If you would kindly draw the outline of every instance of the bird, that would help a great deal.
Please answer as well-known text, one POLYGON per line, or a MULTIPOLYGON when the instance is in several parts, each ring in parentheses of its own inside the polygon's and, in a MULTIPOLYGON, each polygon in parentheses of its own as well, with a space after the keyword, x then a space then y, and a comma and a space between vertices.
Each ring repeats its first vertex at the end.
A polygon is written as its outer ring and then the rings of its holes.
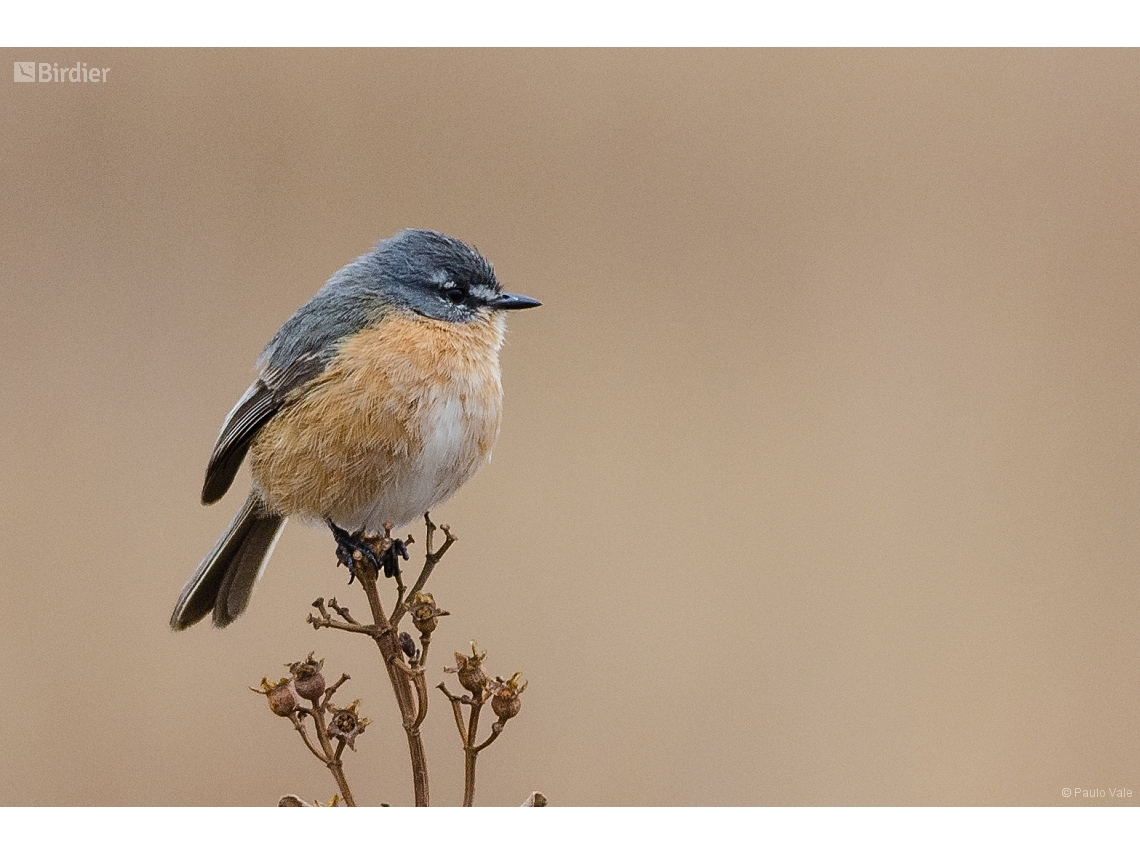
MULTIPOLYGON (((212 505, 226 494, 247 454, 251 465, 251 489, 242 507, 183 588, 170 619, 172 630, 185 630, 212 612, 213 625, 225 628, 246 610, 253 590, 289 517, 329 526, 341 547, 360 547, 360 533, 405 525, 450 498, 490 457, 500 426, 503 393, 498 355, 504 340, 506 312, 541 306, 537 299, 502 291, 491 264, 472 246, 436 231, 405 228, 337 271, 273 336, 257 361, 258 376, 226 417, 207 464, 201 501, 212 505)), ((395 552, 384 556, 385 574, 391 575, 395 552)))

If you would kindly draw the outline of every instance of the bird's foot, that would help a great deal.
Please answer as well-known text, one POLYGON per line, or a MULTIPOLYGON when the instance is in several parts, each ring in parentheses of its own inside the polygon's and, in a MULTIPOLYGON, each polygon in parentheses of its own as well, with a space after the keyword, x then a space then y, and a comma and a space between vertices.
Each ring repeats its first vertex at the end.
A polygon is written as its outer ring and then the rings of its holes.
MULTIPOLYGON (((355 532, 350 532, 338 526, 330 520, 326 521, 337 543, 336 555, 339 563, 347 567, 350 571, 349 585, 355 580, 358 560, 367 560, 378 575, 382 567, 388 576, 388 566, 384 559, 378 556, 371 543, 373 538, 366 536, 363 528, 355 532)), ((387 555, 391 548, 382 552, 383 557, 387 555)))
POLYGON ((363 528, 355 532, 350 532, 338 526, 330 520, 326 520, 337 543, 336 554, 339 562, 350 569, 350 585, 356 576, 357 560, 367 560, 378 575, 381 570, 386 578, 398 577, 400 570, 399 559, 409 560, 409 555, 404 540, 387 536, 366 534, 363 528), (388 544, 384 549, 380 548, 387 539, 388 544))
POLYGON ((409 560, 409 555, 405 543, 402 539, 391 539, 389 546, 384 550, 381 556, 381 560, 385 578, 391 578, 398 575, 400 571, 399 563, 399 559, 409 560))

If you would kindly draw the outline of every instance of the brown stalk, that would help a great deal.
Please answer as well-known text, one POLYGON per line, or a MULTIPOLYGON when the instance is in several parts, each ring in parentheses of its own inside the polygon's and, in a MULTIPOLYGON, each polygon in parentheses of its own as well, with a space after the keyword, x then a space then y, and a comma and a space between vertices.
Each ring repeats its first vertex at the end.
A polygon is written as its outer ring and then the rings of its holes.
POLYGON ((492 727, 492 734, 481 743, 477 743, 477 734, 481 710, 490 696, 483 691, 479 700, 466 695, 457 697, 448 690, 445 683, 440 683, 437 687, 445 694, 451 703, 457 727, 463 746, 465 762, 464 767, 464 793, 462 807, 473 807, 476 779, 476 765, 480 752, 491 744, 502 732, 505 722, 501 720, 495 722, 492 727), (468 721, 464 723, 462 711, 464 704, 470 707, 468 721))
MULTIPOLYGON (((361 624, 334 600, 330 600, 327 608, 322 598, 313 603, 319 614, 309 616, 309 622, 316 628, 329 628, 371 636, 380 651, 396 700, 408 742, 412 770, 415 806, 428 806, 430 801, 427 761, 420 728, 427 714, 428 694, 423 668, 430 634, 421 634, 422 651, 412 666, 407 663, 399 642, 399 622, 407 614, 409 601, 420 592, 442 557, 456 539, 445 525, 441 527, 446 539, 437 551, 432 551, 433 535, 437 527, 425 513, 427 530, 424 566, 410 591, 406 590, 401 573, 396 573, 397 603, 391 616, 386 616, 378 588, 379 575, 376 568, 358 551, 352 555, 353 571, 365 593, 372 617, 372 624, 361 624), (340 619, 333 618, 330 607, 340 619)), ((384 534, 371 545, 378 555, 392 543, 390 527, 386 527, 384 534)))
POLYGON ((296 707, 288 713, 288 717, 310 752, 330 770, 346 805, 355 807, 355 800, 343 770, 342 754, 345 742, 340 740, 337 748, 333 749, 325 720, 325 714, 329 701, 338 688, 350 678, 344 673, 335 683, 324 691, 318 700, 310 700, 310 707, 296 707), (304 722, 304 716, 310 716, 313 720, 319 746, 313 744, 304 722))
MULTIPOLYGON (((324 718, 324 710, 322 705, 312 702, 312 713, 315 723, 315 729, 322 749, 325 755, 324 760, 336 783, 346 804, 351 807, 357 806, 343 770, 343 764, 341 758, 345 742, 340 741, 338 747, 334 750, 329 739, 324 718)), ((310 744, 306 736, 306 743, 310 744)))
POLYGON ((357 563, 357 576, 365 592, 373 618, 370 634, 379 649, 392 685, 408 742, 412 769, 415 806, 428 806, 430 802, 428 775, 426 755, 419 727, 423 719, 413 692, 413 681, 405 671, 405 665, 394 625, 385 616, 377 587, 378 575, 369 562, 362 560, 357 563))
MULTIPOLYGON (((379 569, 357 549, 349 558, 352 572, 364 590, 373 622, 362 624, 334 600, 318 599, 312 604, 317 613, 307 617, 315 629, 328 628, 371 636, 379 649, 395 696, 409 746, 416 806, 427 806, 430 802, 426 756, 420 729, 429 708, 425 666, 432 635, 438 618, 449 613, 439 608, 430 594, 421 593, 432 572, 457 538, 444 526, 436 526, 425 513, 426 537, 424 562, 415 583, 408 589, 398 569, 395 575, 397 600, 390 617, 386 615, 378 587, 379 569), (419 634, 419 650, 409 634, 399 632, 400 620, 410 613, 419 634), (446 540, 433 551, 434 533, 441 529, 446 540)), ((481 665, 485 653, 479 652, 473 641, 471 657, 456 653, 458 667, 443 670, 459 674, 460 684, 472 691, 472 695, 454 696, 442 682, 438 687, 449 698, 464 751, 464 806, 473 806, 478 755, 499 737, 508 719, 519 713, 518 695, 526 685, 518 685, 518 673, 508 681, 488 678, 481 665), (482 709, 489 701, 497 717, 488 736, 480 742, 477 735, 482 709), (465 721, 462 706, 470 707, 465 721)), ((324 706, 302 712, 314 716, 324 756, 312 745, 302 727, 298 726, 311 752, 326 762, 340 786, 343 778, 339 764, 343 743, 332 753, 323 721, 324 706)), ((363 536, 363 542, 378 556, 392 545, 391 526, 386 526, 383 535, 363 536)), ((345 781, 341 789, 346 803, 353 803, 345 781)), ((540 795, 529 803, 545 803, 540 795)))
POLYGON ((406 596, 401 593, 392 617, 392 625, 397 626, 399 622, 406 613, 408 608, 408 604, 415 595, 420 592, 438 563, 451 546, 458 538, 451 533, 448 525, 436 526, 428 514, 424 513, 426 528, 425 557, 424 565, 416 582, 406 596), (444 531, 445 541, 436 552, 432 552, 433 534, 438 529, 444 531))

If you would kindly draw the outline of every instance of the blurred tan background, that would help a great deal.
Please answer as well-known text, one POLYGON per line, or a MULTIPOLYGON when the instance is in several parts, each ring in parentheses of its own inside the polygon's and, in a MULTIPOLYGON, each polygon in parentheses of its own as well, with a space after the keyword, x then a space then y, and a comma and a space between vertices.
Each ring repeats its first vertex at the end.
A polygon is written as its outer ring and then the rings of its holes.
MULTIPOLYGON (((438 228, 475 244, 494 261, 505 287, 543 299, 544 308, 513 316, 503 360, 508 406, 494 461, 436 515, 461 537, 429 587, 450 611, 433 645, 434 670, 472 638, 488 649, 491 672, 530 678, 522 714, 480 761, 479 804, 517 804, 535 787, 559 805, 1067 804, 1062 787, 1140 789, 1140 471, 1137 325, 1140 320, 1140 53, 1132 51, 179 51, 1 50, 3 60, 109 66, 107 84, 0 84, 0 349, 0 611, 8 718, 0 733, 0 802, 10 804, 272 804, 286 791, 327 799, 333 781, 248 688, 314 648, 374 721, 347 765, 361 802, 410 802, 407 748, 376 652, 362 639, 312 631, 303 620, 317 595, 361 606, 324 530, 288 526, 247 613, 233 628, 170 633, 166 621, 179 589, 239 505, 249 475, 216 507, 198 505, 203 468, 223 417, 253 377, 253 362, 272 332, 340 266, 403 226, 438 228)), ((435 803, 458 803, 463 767, 449 707, 436 695, 426 730, 435 803)))

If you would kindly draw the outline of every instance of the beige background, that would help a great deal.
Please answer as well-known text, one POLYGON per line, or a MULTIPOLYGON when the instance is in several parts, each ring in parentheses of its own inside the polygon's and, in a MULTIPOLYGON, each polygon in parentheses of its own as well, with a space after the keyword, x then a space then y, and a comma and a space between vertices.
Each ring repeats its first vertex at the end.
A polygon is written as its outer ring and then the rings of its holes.
MULTIPOLYGON (((1063 804, 1062 787, 1140 789, 1140 575, 1140 396, 1136 329, 1140 316, 1140 53, 1102 51, 145 51, 19 49, 0 58, 110 66, 106 85, 0 83, 0 349, 0 613, 8 717, 0 733, 0 802, 13 804, 272 804, 285 791, 327 799, 333 781, 247 687, 315 648, 375 721, 347 765, 362 802, 409 802, 406 748, 375 654, 362 639, 314 633, 303 620, 318 594, 357 604, 324 531, 289 526, 245 617, 227 631, 166 629, 174 597, 240 502, 240 489, 210 509, 197 504, 204 465, 222 418, 252 377, 252 362, 274 330, 337 268, 402 226, 436 227, 474 243, 494 261, 505 286, 543 299, 544 308, 514 316, 505 353, 506 420, 493 463, 436 515, 462 537, 430 587, 450 611, 432 651, 436 670, 472 637, 488 648, 491 671, 529 677, 523 713, 481 760, 479 803, 514 804, 539 787, 557 804, 1063 804)), ((440 696, 426 726, 435 802, 456 804, 462 778, 457 734, 440 696)))

